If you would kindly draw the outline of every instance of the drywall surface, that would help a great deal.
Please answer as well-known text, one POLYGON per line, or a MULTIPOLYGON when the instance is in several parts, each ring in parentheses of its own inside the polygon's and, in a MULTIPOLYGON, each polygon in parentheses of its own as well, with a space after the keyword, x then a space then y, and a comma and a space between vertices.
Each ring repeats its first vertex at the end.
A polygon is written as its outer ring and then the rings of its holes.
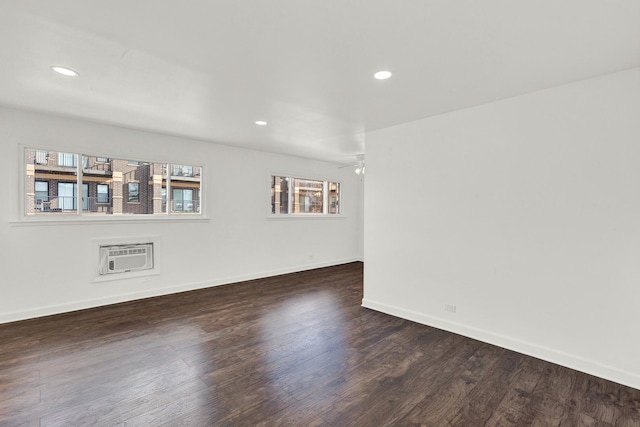
POLYGON ((359 260, 364 261, 364 187, 365 177, 360 175, 358 188, 359 190, 359 204, 358 202, 359 210, 358 214, 359 218, 359 233, 358 244, 359 242, 358 251, 358 256, 359 260))
POLYGON ((640 341, 636 339, 640 297, 640 68, 368 133, 366 137, 367 171, 365 206, 365 280, 363 305, 492 343, 640 388, 640 341))
POLYGON ((341 169, 335 164, 235 148, 223 145, 5 108, 0 111, 0 135, 2 154, 0 158, 0 179, 5 206, 0 212, 0 323, 128 300, 353 261, 359 257, 359 185, 357 176, 349 169, 341 169), (205 219, 200 221, 80 222, 45 224, 26 222, 21 213, 23 161, 23 147, 43 148, 111 157, 204 166, 203 183, 205 219), (270 173, 288 174, 308 178, 339 180, 342 184, 342 218, 270 219, 270 173), (127 242, 139 236, 157 238, 160 242, 160 275, 95 283, 98 256, 96 242, 120 237, 127 242))

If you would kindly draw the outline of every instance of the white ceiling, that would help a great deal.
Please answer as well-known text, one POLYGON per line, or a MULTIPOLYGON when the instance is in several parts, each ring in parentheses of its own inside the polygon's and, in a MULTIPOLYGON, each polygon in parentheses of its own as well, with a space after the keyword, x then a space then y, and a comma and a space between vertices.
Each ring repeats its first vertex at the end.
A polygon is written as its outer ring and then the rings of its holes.
POLYGON ((0 0, 0 104, 48 112, 262 150, 348 163, 364 150, 364 132, 603 74, 640 66, 640 0, 343 0, 0 0), (62 77, 51 71, 51 65, 63 65, 79 71, 79 78, 62 77), (394 72, 392 79, 384 81, 373 80, 373 72, 384 69, 394 72), (255 120, 268 120, 268 127, 255 126, 255 120))

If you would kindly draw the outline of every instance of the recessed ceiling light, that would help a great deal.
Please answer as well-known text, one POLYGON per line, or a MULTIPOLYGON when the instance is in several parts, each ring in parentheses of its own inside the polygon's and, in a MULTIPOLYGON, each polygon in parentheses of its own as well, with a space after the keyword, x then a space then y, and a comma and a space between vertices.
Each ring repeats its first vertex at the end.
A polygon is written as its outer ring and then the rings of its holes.
POLYGON ((392 73, 389 71, 380 71, 374 74, 374 78, 379 80, 383 80, 387 79, 392 76, 392 73))
POLYGON ((71 69, 65 67, 57 66, 52 66, 51 68, 56 72, 63 75, 71 77, 77 77, 79 74, 75 71, 71 69))
POLYGON ((265 121, 259 120, 255 122, 256 125, 263 126, 267 125, 267 122, 265 121))

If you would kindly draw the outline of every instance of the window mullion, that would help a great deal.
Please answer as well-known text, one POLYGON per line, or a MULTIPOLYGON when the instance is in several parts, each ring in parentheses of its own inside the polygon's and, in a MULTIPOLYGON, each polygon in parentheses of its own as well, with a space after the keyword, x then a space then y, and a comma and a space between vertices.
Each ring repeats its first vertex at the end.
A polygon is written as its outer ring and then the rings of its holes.
POLYGON ((327 181, 323 181, 323 213, 324 215, 328 214, 328 183, 327 181))
POLYGON ((169 163, 167 163, 167 167, 166 190, 166 194, 167 194, 166 198, 167 202, 166 205, 166 215, 170 215, 170 213, 172 209, 173 203, 173 199, 171 187, 171 177, 173 165, 169 163))
POLYGON ((76 195, 75 193, 76 201, 76 208, 77 215, 82 215, 83 201, 83 187, 82 183, 83 179, 83 170, 82 165, 84 164, 82 154, 76 154, 77 157, 76 162, 76 168, 77 168, 76 172, 77 176, 76 187, 76 195))
POLYGON ((293 209, 293 199, 295 191, 295 184, 294 179, 296 178, 290 177, 289 176, 288 191, 288 201, 287 211, 289 215, 293 214, 292 207, 293 209))

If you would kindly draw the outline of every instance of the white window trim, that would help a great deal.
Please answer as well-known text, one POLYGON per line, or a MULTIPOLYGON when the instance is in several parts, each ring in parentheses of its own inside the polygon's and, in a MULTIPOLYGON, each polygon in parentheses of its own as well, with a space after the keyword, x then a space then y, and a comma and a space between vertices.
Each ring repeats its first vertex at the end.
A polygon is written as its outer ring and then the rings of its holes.
POLYGON ((210 217, 198 217, 187 215, 174 215, 170 216, 163 214, 148 214, 128 215, 125 217, 105 217, 97 218, 85 216, 81 218, 74 214, 55 214, 56 219, 46 218, 39 218, 31 219, 31 218, 9 221, 9 225, 15 227, 74 225, 107 224, 157 223, 187 223, 208 222, 212 221, 210 217))

